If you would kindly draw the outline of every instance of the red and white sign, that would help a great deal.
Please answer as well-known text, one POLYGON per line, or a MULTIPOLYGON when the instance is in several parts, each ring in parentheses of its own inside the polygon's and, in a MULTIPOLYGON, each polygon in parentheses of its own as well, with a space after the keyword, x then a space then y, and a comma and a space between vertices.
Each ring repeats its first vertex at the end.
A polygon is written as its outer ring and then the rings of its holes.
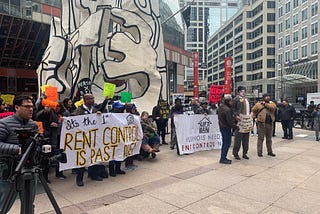
POLYGON ((232 90, 232 81, 231 77, 232 73, 232 58, 230 57, 226 57, 224 60, 224 71, 225 69, 224 76, 224 94, 231 94, 232 90))
POLYGON ((209 104, 210 102, 214 104, 215 104, 219 103, 222 97, 223 91, 223 86, 221 85, 211 85, 210 88, 208 100, 209 104))

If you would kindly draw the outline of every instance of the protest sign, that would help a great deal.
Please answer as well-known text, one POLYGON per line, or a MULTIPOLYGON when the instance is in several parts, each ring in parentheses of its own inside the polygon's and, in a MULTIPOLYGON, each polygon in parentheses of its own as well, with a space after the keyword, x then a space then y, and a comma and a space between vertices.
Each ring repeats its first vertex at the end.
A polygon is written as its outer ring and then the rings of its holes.
POLYGON ((43 123, 40 121, 35 121, 37 124, 39 129, 39 133, 42 134, 44 134, 43 123))
POLYGON ((253 120, 251 116, 249 115, 239 114, 240 117, 240 121, 238 121, 239 131, 241 133, 249 133, 253 128, 253 120))
POLYGON ((49 85, 45 84, 47 85, 42 85, 40 89, 41 89, 41 92, 45 94, 45 91, 47 87, 51 87, 51 85, 49 85))
POLYGON ((168 103, 166 103, 168 102, 164 100, 160 100, 159 103, 160 111, 160 115, 161 115, 163 119, 168 119, 170 114, 170 107, 168 103))
POLYGON ((180 99, 181 100, 181 104, 184 104, 185 102, 185 94, 174 94, 172 95, 173 99, 173 102, 174 104, 176 99, 180 99))
POLYGON ((63 121, 60 142, 60 148, 66 152, 67 158, 67 163, 59 165, 61 170, 88 166, 103 162, 107 162, 113 160, 122 161, 128 157, 139 153, 143 134, 139 116, 126 113, 106 113, 104 114, 97 114, 83 115, 71 117, 65 117, 63 121))
POLYGON ((116 88, 116 85, 111 83, 104 83, 104 87, 103 94, 104 97, 112 98, 114 97, 114 93, 116 88))
POLYGON ((223 91, 223 86, 219 85, 211 85, 210 88, 208 100, 208 102, 210 102, 214 104, 215 104, 219 103, 222 97, 223 91))
POLYGON ((121 99, 120 99, 122 103, 131 103, 132 95, 130 92, 121 92, 121 99))
POLYGON ((174 122, 176 129, 177 140, 180 154, 188 154, 196 152, 201 151, 216 149, 221 149, 222 143, 222 139, 218 123, 218 115, 206 115, 208 116, 200 115, 188 115, 182 114, 180 115, 175 115, 174 122))
POLYGON ((75 107, 77 108, 84 104, 84 100, 82 97, 82 99, 74 103, 75 107))
POLYGON ((46 87, 45 90, 45 94, 48 100, 57 101, 58 101, 58 88, 56 87, 46 87))
POLYGON ((47 99, 42 99, 42 103, 41 101, 42 106, 47 107, 54 109, 56 109, 56 107, 60 104, 57 102, 55 102, 51 100, 47 99))
POLYGON ((7 94, 1 94, 0 98, 1 97, 3 99, 4 103, 11 105, 13 105, 13 101, 15 97, 15 95, 7 94))
POLYGON ((6 117, 10 116, 14 114, 14 112, 3 112, 5 113, 0 113, 0 119, 2 119, 6 117))

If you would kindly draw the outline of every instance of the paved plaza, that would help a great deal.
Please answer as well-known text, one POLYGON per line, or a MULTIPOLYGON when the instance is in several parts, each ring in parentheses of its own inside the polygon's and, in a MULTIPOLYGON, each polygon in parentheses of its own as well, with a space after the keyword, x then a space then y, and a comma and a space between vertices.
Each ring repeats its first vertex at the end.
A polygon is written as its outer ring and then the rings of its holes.
MULTIPOLYGON (((139 166, 134 170, 126 170, 127 175, 119 175, 100 181, 91 181, 87 177, 84 181, 84 187, 77 187, 75 183, 75 177, 69 170, 65 173, 67 180, 55 179, 53 169, 50 175, 51 184, 49 185, 63 213, 74 214, 84 213, 93 214, 149 213, 156 214, 166 213, 179 214, 202 213, 296 213, 320 213, 320 142, 315 141, 314 132, 300 129, 294 129, 294 140, 282 140, 281 124, 278 124, 276 135, 273 139, 273 146, 276 157, 267 156, 265 145, 263 158, 258 157, 256 151, 256 144, 257 136, 250 137, 249 160, 234 160, 229 149, 229 157, 233 161, 231 165, 219 164, 220 150, 201 152, 189 155, 179 156, 167 146, 161 146, 161 150, 156 159, 134 162, 139 166)), ((35 203, 36 213, 54 213, 53 208, 43 190, 39 189, 35 203)), ((20 203, 18 199, 9 213, 19 213, 20 203)))

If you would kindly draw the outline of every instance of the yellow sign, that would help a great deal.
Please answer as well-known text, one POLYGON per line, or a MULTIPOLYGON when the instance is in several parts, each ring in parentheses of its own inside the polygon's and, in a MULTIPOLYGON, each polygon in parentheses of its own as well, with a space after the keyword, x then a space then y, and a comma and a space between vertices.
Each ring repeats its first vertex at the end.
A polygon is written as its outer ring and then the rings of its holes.
POLYGON ((1 98, 5 101, 3 102, 10 105, 13 105, 13 101, 15 97, 15 95, 7 94, 1 94, 1 98))
POLYGON ((114 97, 114 93, 116 88, 116 85, 111 83, 104 83, 104 87, 103 96, 105 97, 112 98, 114 97))
POLYGON ((74 104, 76 107, 77 108, 84 104, 84 100, 82 98, 81 100, 74 103, 74 104))

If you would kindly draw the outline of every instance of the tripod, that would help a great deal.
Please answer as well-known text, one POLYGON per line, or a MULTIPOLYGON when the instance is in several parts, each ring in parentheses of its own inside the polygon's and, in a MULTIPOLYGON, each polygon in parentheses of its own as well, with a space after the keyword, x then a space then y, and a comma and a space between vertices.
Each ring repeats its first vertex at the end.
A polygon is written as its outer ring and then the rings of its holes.
POLYGON ((21 205, 20 214, 34 214, 34 205, 33 205, 35 197, 36 187, 36 178, 38 177, 50 201, 54 208, 56 213, 60 214, 62 213, 42 173, 42 169, 37 166, 26 166, 26 164, 29 159, 30 154, 33 154, 33 150, 35 150, 37 141, 33 138, 14 171, 13 175, 10 179, 11 184, 12 184, 9 192, 4 202, 3 209, 0 214, 7 213, 10 209, 15 199, 18 191, 20 196, 21 205))

